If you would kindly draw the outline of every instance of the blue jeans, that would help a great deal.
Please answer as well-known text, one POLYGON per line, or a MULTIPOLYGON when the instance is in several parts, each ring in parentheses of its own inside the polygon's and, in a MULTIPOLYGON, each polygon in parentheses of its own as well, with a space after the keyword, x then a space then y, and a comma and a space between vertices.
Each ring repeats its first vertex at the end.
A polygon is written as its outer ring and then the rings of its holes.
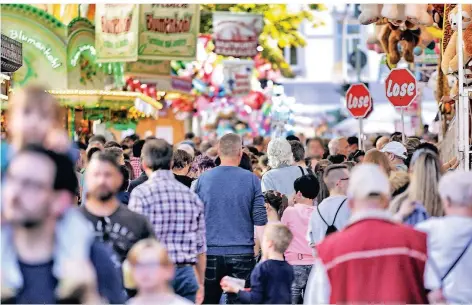
POLYGON ((292 304, 303 304, 304 296, 306 289, 307 282, 313 265, 293 265, 294 275, 294 280, 291 287, 292 295, 292 304))
MULTIPOLYGON (((242 254, 240 255, 227 255, 221 256, 207 255, 207 266, 205 274, 205 295, 204 304, 219 304, 221 299, 222 293, 220 282, 224 276, 229 276, 245 280, 246 282, 246 287, 250 287, 249 282, 250 276, 255 264, 255 259, 253 254, 242 254)), ((233 304, 238 303, 237 295, 233 294, 229 294, 226 301, 227 304, 233 304)))
POLYGON ((196 294, 199 288, 199 285, 196 278, 194 268, 191 266, 183 266, 181 267, 177 267, 174 279, 172 283, 173 288, 176 294, 186 299, 187 299, 193 303, 195 303, 196 299, 196 294))

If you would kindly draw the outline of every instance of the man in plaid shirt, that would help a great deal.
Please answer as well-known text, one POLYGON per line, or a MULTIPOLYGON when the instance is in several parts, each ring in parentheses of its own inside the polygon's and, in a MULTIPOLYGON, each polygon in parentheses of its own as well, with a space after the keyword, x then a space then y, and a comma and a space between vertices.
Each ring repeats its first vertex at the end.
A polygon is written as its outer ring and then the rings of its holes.
POLYGON ((139 177, 140 176, 142 172, 141 165, 141 157, 142 149, 144 145, 145 141, 143 140, 138 140, 133 144, 132 149, 132 157, 130 157, 130 162, 132 166, 135 179, 139 177))
POLYGON ((131 195, 128 207, 131 210, 147 216, 153 226, 157 239, 165 245, 170 257, 176 266, 176 274, 173 285, 177 294, 188 299, 193 302, 201 303, 203 299, 204 284, 206 263, 206 245, 204 209, 204 205, 197 195, 187 187, 176 180, 171 170, 171 163, 173 155, 172 147, 164 140, 160 139, 146 140, 142 153, 142 166, 150 179, 134 189, 131 195))

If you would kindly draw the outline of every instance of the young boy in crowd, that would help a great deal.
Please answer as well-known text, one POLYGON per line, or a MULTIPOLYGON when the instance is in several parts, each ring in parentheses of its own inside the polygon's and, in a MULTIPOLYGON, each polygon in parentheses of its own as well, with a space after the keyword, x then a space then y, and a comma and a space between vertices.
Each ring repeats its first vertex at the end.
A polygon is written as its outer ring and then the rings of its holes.
POLYGON ((137 242, 130 250, 128 254, 123 268, 124 272, 125 286, 137 289, 137 295, 133 298, 129 300, 128 304, 158 304, 181 305, 192 304, 191 302, 175 294, 172 289, 171 283, 174 277, 175 269, 173 264, 169 257, 165 248, 157 240, 149 238, 137 242))
POLYGON ((292 299, 291 296, 291 288, 293 280, 293 268, 284 259, 284 254, 292 240, 293 236, 288 227, 280 223, 273 223, 266 226, 264 233, 262 245, 264 260, 255 267, 251 275, 251 288, 248 292, 236 284, 228 277, 224 277, 221 283, 222 289, 228 293, 236 293, 241 303, 246 304, 290 304, 292 299))
POLYGON ((294 185, 295 192, 294 201, 294 205, 289 207, 284 211, 281 222, 288 227, 293 234, 293 239, 285 253, 285 258, 289 264, 293 266, 294 272, 294 281, 292 285, 292 304, 303 304, 303 297, 307 282, 312 266, 315 261, 310 247, 307 242, 306 237, 311 216, 315 208, 314 203, 319 191, 319 181, 314 175, 311 174, 302 176, 295 180, 294 185))

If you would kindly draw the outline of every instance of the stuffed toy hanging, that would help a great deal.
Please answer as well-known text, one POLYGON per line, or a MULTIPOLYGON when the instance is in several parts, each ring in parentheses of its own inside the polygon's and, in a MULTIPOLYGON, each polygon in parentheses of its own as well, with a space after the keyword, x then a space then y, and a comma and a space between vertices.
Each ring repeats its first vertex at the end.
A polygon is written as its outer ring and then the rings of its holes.
POLYGON ((416 25, 425 25, 429 26, 433 24, 433 20, 428 11, 428 4, 378 4, 361 4, 360 7, 361 13, 359 17, 360 24, 366 25, 377 22, 383 18, 387 18, 391 22, 395 24, 407 21, 416 25))
MULTIPOLYGON (((453 74, 458 80, 459 60, 457 52, 458 27, 457 23, 458 13, 458 6, 456 6, 448 13, 448 20, 452 33, 443 54, 441 62, 441 69, 444 74, 453 74)), ((462 9, 463 47, 464 81, 464 86, 468 87, 472 85, 472 71, 471 73, 472 65, 472 4, 463 4, 462 9)), ((459 92, 458 93, 459 86, 458 81, 452 89, 450 94, 452 99, 457 99, 459 92)))
MULTIPOLYGON (((458 6, 456 6, 449 14, 448 18, 451 25, 451 29, 454 31, 444 52, 441 66, 444 74, 457 72, 459 68, 458 65, 457 42, 458 36, 457 32, 458 28, 457 21, 458 15, 458 6)), ((472 57, 472 4, 462 4, 462 11, 463 19, 462 17, 463 40, 463 53, 464 65, 468 64, 468 63, 472 57)))
POLYGON ((402 57, 408 62, 413 63, 414 61, 414 55, 413 50, 420 43, 421 29, 413 25, 407 21, 405 25, 406 29, 402 31, 401 27, 390 23, 384 26, 380 34, 379 40, 387 56, 387 64, 391 69, 400 61, 402 57), (401 48, 401 51, 398 49, 401 48))

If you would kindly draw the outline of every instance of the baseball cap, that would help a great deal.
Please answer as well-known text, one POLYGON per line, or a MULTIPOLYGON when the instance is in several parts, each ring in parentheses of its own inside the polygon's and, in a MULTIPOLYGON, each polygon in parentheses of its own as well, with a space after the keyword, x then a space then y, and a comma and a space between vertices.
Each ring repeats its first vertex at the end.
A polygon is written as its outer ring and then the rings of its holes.
POLYGON ((398 157, 403 159, 407 159, 407 151, 405 147, 402 143, 394 141, 387 143, 381 150, 381 152, 384 152, 391 153, 398 157))
POLYGON ((370 196, 377 195, 384 195, 390 198, 390 184, 388 178, 381 168, 375 164, 361 164, 354 167, 351 173, 350 178, 347 194, 350 198, 364 199, 370 196))

